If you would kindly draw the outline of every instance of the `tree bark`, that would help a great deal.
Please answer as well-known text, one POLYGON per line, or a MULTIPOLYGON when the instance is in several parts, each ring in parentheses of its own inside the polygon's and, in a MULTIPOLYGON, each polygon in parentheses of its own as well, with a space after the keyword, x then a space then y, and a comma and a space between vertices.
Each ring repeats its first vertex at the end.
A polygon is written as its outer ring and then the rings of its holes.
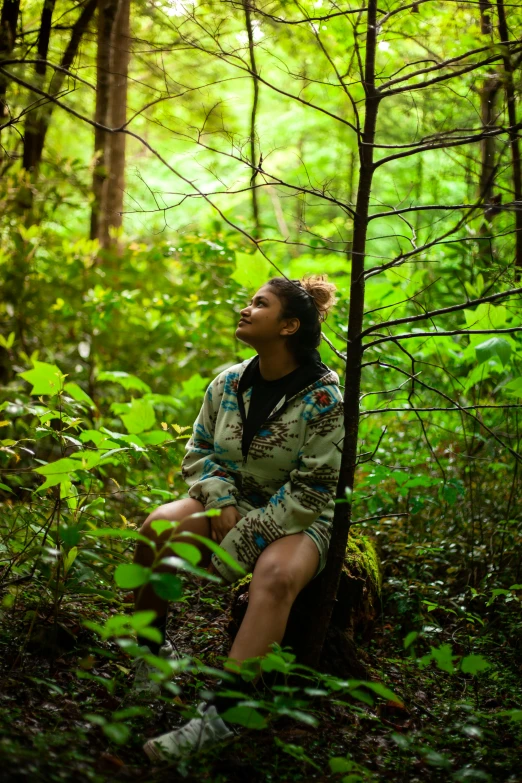
MULTIPOLYGON (((493 192, 495 181, 495 137, 485 137, 480 143, 481 163, 479 185, 479 195, 483 199, 485 215, 488 219, 491 215, 494 196, 493 192)), ((486 77, 479 91, 481 115, 481 120, 484 130, 492 129, 495 125, 495 102, 500 83, 495 74, 490 72, 486 77)))
MULTIPOLYGON (((94 15, 96 8, 97 0, 89 0, 83 8, 78 18, 73 26, 70 39, 61 61, 61 68, 69 71, 77 55, 81 41, 94 15)), ((51 115, 55 105, 49 102, 47 110, 42 117, 42 124, 41 128, 42 136, 40 153, 40 157, 37 161, 37 165, 39 165, 43 149, 45 142, 45 138, 50 125, 51 115)), ((64 71, 56 71, 51 78, 49 86, 49 93, 56 96, 61 90, 67 75, 64 71)))
MULTIPOLYGON (((0 17, 0 62, 9 57, 14 48, 16 37, 16 32, 20 6, 20 0, 4 0, 0 17)), ((8 87, 7 79, 2 75, 0 75, 0 128, 9 115, 8 105, 6 101, 7 85, 8 87)), ((2 149, 0 146, 0 157, 2 154, 2 149)))
MULTIPOLYGON (((98 0, 97 67, 97 84, 95 118, 96 122, 106 127, 110 125, 111 73, 111 47, 113 30, 118 8, 118 0, 98 0)), ((92 188, 93 192, 93 200, 91 214, 91 226, 90 235, 91 239, 102 239, 102 232, 106 221, 105 211, 108 183, 109 149, 109 133, 100 128, 96 127, 94 137, 94 167, 92 188)))
MULTIPOLYGON (((29 112, 26 121, 24 137, 23 162, 23 168, 31 172, 36 170, 42 154, 43 146, 42 113, 46 109, 44 104, 29 112)), ((47 69, 45 61, 47 60, 50 40, 53 13, 56 0, 44 0, 37 44, 38 61, 35 66, 35 82, 37 87, 43 89, 47 69)))
POLYGON ((250 65, 253 87, 253 98, 250 122, 250 162, 252 169, 252 173, 250 182, 252 199, 252 211, 254 223, 254 236, 258 236, 260 229, 259 207, 257 193, 257 189, 255 183, 257 175, 256 166, 256 124, 259 93, 259 86, 257 76, 257 69, 255 57, 255 46, 249 0, 244 0, 243 4, 244 6, 246 27, 249 47, 250 65))
MULTIPOLYGON (((128 72, 130 57, 130 0, 120 0, 113 31, 111 51, 110 125, 114 128, 123 126, 126 122, 127 108, 128 72)), ((121 227, 122 223, 123 199, 125 183, 125 165, 126 133, 111 133, 109 139, 108 164, 108 175, 106 205, 100 237, 103 245, 107 246, 110 242, 109 227, 121 227)))
MULTIPOLYGON (((518 280, 522 275, 522 178, 519 140, 516 125, 516 94, 513 75, 513 65, 507 47, 503 56, 504 74, 504 84, 507 106, 509 133, 512 161, 514 199, 515 203, 515 273, 518 280)), ((509 40, 509 32, 507 24, 503 0, 497 0, 498 22, 498 27, 501 43, 507 44, 509 40)))
POLYGON ((345 433, 337 495, 337 499, 345 501, 336 504, 331 541, 320 595, 309 624, 311 630, 306 663, 312 666, 318 665, 333 611, 344 561, 351 521, 351 503, 346 497, 346 490, 353 491, 357 455, 359 416, 359 400, 362 364, 362 341, 360 334, 362 330, 364 310, 364 267, 369 205, 374 169, 373 155, 376 124, 380 99, 379 91, 375 86, 375 67, 377 0, 369 0, 367 17, 366 54, 363 86, 365 91, 365 116, 363 132, 359 142, 360 175, 357 194, 351 255, 351 278, 344 405, 345 433))

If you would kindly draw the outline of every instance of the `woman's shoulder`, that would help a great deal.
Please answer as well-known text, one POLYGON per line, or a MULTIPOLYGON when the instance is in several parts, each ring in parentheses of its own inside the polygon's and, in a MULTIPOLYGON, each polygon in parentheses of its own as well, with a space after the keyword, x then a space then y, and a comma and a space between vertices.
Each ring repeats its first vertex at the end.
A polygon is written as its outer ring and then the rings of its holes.
POLYGON ((211 382, 211 386, 215 387, 224 386, 238 381, 244 370, 251 360, 250 358, 240 362, 236 363, 226 367, 219 372, 213 379, 211 382))

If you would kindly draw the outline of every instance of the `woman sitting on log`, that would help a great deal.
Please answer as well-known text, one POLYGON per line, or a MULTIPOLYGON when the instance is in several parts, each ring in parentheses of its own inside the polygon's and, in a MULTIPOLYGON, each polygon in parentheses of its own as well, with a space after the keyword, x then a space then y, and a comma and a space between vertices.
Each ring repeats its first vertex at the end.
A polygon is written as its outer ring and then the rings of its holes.
MULTIPOLYGON (((160 546, 183 531, 213 539, 248 572, 253 572, 247 611, 228 656, 235 663, 266 654, 274 642, 281 643, 292 604, 301 590, 324 568, 329 544, 344 432, 342 399, 338 375, 323 363, 317 350, 321 339, 321 325, 334 301, 335 286, 322 275, 291 281, 284 277, 271 278, 242 310, 236 337, 253 347, 258 355, 222 371, 208 387, 182 462, 182 476, 189 486, 188 497, 158 507, 146 520, 140 532, 160 546), (151 525, 155 520, 180 521, 174 532, 168 530, 158 537, 151 525), (190 516, 211 509, 221 509, 221 516, 190 516)), ((219 741, 232 734, 218 713, 227 709, 218 698, 198 706, 199 716, 184 726, 147 742, 143 748, 152 760, 164 759, 219 741)), ((155 610, 154 625, 162 631, 163 645, 140 639, 154 654, 169 657, 174 653, 165 638, 167 606, 150 584, 136 591, 136 610, 155 610)), ((203 565, 231 584, 240 574, 199 543, 203 565)), ((133 689, 159 692, 159 684, 149 681, 149 666, 140 660, 133 689)), ((150 567, 155 557, 150 546, 138 544, 134 562, 150 567)))

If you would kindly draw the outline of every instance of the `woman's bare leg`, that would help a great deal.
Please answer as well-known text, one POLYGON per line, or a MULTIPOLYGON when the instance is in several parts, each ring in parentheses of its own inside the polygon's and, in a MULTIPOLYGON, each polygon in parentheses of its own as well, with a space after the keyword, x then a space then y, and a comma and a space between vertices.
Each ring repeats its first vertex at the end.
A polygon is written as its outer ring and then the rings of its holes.
MULTIPOLYGON (((180 532, 190 532, 210 538, 210 526, 209 519, 205 516, 187 519, 190 515, 204 510, 203 504, 193 498, 185 498, 160 506, 151 513, 141 528, 140 533, 156 543, 157 549, 170 540, 175 541, 180 532), (183 521, 176 530, 175 536, 168 530, 158 536, 151 525, 156 520, 183 521)), ((151 585, 149 584, 135 590, 135 610, 154 610, 161 619, 167 613, 168 602, 158 596, 151 585)), ((140 541, 137 546, 134 557, 134 562, 142 566, 151 567, 154 561, 155 553, 153 549, 140 541)), ((210 551, 202 544, 195 540, 191 541, 200 551, 202 555, 201 566, 206 567, 210 562, 210 551)), ((159 571, 175 573, 173 569, 159 567, 159 571)))
POLYGON ((319 552, 310 537, 303 533, 283 537, 270 544, 262 553, 256 562, 249 590, 249 598, 247 611, 229 654, 229 658, 239 662, 249 658, 265 655, 270 649, 270 645, 275 642, 281 643, 284 635, 291 607, 298 594, 314 576, 319 564, 319 552))

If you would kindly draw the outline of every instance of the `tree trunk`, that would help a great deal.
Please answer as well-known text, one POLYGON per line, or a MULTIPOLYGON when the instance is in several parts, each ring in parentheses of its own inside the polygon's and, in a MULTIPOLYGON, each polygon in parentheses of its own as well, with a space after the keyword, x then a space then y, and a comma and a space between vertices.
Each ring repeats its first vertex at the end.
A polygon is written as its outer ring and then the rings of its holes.
POLYGON ((250 162, 252 169, 250 184, 252 197, 252 209, 254 224, 254 236, 258 236, 260 229, 259 208, 257 194, 257 189, 255 185, 257 173, 256 168, 257 164, 256 159, 256 124, 259 90, 259 85, 257 77, 257 69, 255 57, 255 46, 249 0, 244 0, 243 4, 245 13, 245 20, 249 46, 250 68, 252 74, 253 90, 253 98, 250 122, 250 162))
MULTIPOLYGON (((3 59, 8 59, 14 48, 16 37, 16 33, 20 4, 20 0, 4 0, 0 17, 0 64, 3 59)), ((0 135, 1 133, 1 127, 9 116, 9 111, 6 96, 8 83, 5 76, 0 75, 0 135)), ((0 160, 3 153, 3 147, 0 145, 0 160)))
MULTIPOLYGON (((343 562, 336 602, 331 621, 318 665, 321 671, 342 677, 367 678, 367 672, 357 647, 356 637, 366 641, 370 638, 380 609, 381 579, 380 563, 374 545, 367 537, 355 534, 350 537, 343 562)), ((310 607, 321 586, 323 575, 310 583, 299 595, 292 608, 282 646, 290 646, 296 655, 298 662, 307 663, 310 622, 310 607)), ((248 576, 232 588, 231 619, 228 630, 232 638, 237 634, 247 608, 249 596, 248 591, 252 576, 248 576)))
MULTIPOLYGON (((89 0, 82 10, 72 29, 70 40, 62 58, 61 67, 66 70, 70 69, 76 57, 81 40, 95 12, 97 0, 89 0)), ((34 152, 33 168, 36 172, 40 164, 45 142, 46 135, 49 128, 52 114, 55 104, 48 102, 39 114, 37 127, 38 143, 34 152)), ((53 95, 57 95, 61 90, 67 74, 63 71, 56 71, 51 78, 49 85, 48 92, 53 95)))
MULTIPOLYGON (((112 128, 122 127, 126 123, 127 113, 128 72, 130 56, 130 0, 120 0, 112 37, 110 116, 110 124, 112 128)), ((104 222, 101 234, 101 240, 105 247, 109 242, 109 228, 122 226, 123 199, 125 183, 125 163, 126 133, 112 133, 109 138, 108 171, 107 196, 104 222)))
POLYGON ((364 128, 359 143, 360 174, 357 194, 351 255, 351 278, 344 405, 345 433, 337 495, 337 499, 343 501, 336 504, 332 534, 322 588, 309 616, 309 636, 306 663, 314 667, 318 665, 332 615, 344 562, 351 520, 351 501, 346 496, 346 489, 350 494, 353 489, 357 457, 362 349, 361 333, 364 313, 364 266, 369 204, 374 168, 373 158, 375 133, 380 97, 375 85, 375 65, 377 0, 369 0, 367 24, 365 69, 363 86, 365 90, 365 115, 364 128))
MULTIPOLYGON (((23 158, 22 167, 31 173, 36 170, 42 154, 44 133, 42 115, 46 107, 41 98, 38 107, 28 113, 25 126, 23 158)), ((48 54, 52 22, 52 17, 56 0, 44 0, 37 44, 38 61, 35 66, 35 86, 43 90, 47 68, 45 62, 48 58, 48 54)))
MULTIPOLYGON (((104 127, 109 127, 110 121, 111 78, 111 47, 113 30, 118 7, 118 0, 98 0, 97 68, 97 83, 95 117, 95 121, 104 127)), ((91 226, 90 235, 91 239, 100 239, 103 245, 103 238, 106 233, 106 221, 105 210, 108 184, 109 148, 109 133, 103 129, 96 127, 94 137, 93 203, 91 213, 91 226)))
MULTIPOLYGON (((493 191, 495 182, 495 137, 485 137, 480 143, 481 163, 479 185, 480 196, 483 200, 485 216, 489 218, 493 209, 494 201, 493 191)), ((498 79, 494 73, 488 73, 479 91, 482 127, 486 130, 495 128, 495 102, 500 84, 498 79)))
MULTIPOLYGON (((513 66, 508 49, 506 47, 503 58, 504 72, 504 85, 507 104, 510 145, 511 146, 513 186, 515 207, 514 211, 515 217, 515 273, 518 280, 522 275, 522 178, 520 154, 516 115, 516 94, 513 75, 513 66)), ((509 36, 503 0, 497 0, 498 22, 498 27, 501 43, 508 44, 509 36)))
MULTIPOLYGON (((480 140, 480 155, 479 196, 483 203, 485 221, 480 225, 479 232, 482 236, 487 236, 491 229, 490 223, 492 219, 500 210, 501 194, 494 195, 496 169, 495 154, 495 137, 489 136, 480 140)), ((482 127, 485 131, 492 130, 496 125, 495 103, 500 85, 500 81, 496 72, 491 70, 486 72, 484 80, 477 91, 480 99, 480 110, 482 127)), ((482 0, 479 4, 482 34, 491 35, 493 31, 490 14, 491 7, 488 0, 482 0)), ((493 244, 483 241, 478 243, 478 251, 484 266, 493 261, 493 244)))

